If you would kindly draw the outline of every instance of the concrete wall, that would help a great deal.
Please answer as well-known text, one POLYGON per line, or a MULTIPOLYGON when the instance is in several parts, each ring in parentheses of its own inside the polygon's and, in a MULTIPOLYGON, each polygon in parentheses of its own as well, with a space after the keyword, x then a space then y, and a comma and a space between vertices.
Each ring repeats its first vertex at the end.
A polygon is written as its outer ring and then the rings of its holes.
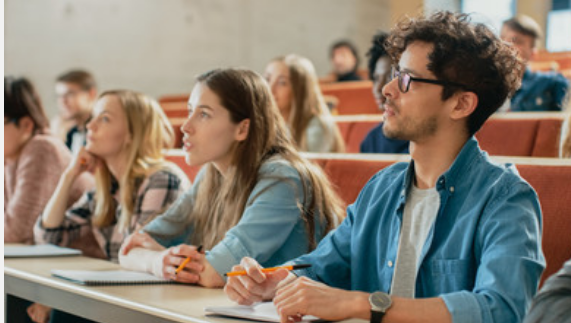
POLYGON ((54 79, 63 71, 79 67, 92 71, 100 84, 100 89, 127 88, 158 96, 165 94, 189 92, 195 75, 212 68, 227 66, 244 66, 261 72, 267 61, 276 56, 294 52, 311 58, 321 76, 329 71, 328 46, 341 37, 355 40, 363 58, 375 29, 390 27, 390 3, 386 1, 360 0, 356 1, 336 0, 171 0, 167 1, 139 0, 5 0, 5 74, 27 75, 36 83, 49 114, 55 115, 54 79))

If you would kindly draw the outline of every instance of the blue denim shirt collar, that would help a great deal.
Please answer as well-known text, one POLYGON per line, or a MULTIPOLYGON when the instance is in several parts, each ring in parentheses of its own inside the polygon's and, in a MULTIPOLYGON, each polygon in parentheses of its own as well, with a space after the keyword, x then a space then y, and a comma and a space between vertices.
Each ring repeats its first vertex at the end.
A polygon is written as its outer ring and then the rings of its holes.
MULTIPOLYGON (((473 136, 468 139, 450 167, 449 169, 440 176, 436 184, 436 188, 438 192, 446 191, 452 194, 454 193, 454 188, 459 181, 461 180, 467 169, 470 169, 472 165, 480 156, 481 151, 479 148, 478 143, 474 136, 473 136)), ((400 202, 404 204, 406 195, 412 184, 414 176, 414 160, 411 160, 406 173, 400 197, 400 202)))

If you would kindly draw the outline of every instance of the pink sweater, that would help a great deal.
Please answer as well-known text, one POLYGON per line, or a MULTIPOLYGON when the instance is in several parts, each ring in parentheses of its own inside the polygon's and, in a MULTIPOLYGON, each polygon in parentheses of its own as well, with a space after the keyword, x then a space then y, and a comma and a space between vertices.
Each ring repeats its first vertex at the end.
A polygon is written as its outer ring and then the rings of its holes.
MULTIPOLYGON (((4 243, 33 243, 33 229, 34 225, 50 198, 56 187, 61 175, 71 160, 71 154, 67 147, 58 139, 50 135, 35 135, 23 148, 17 160, 5 160, 4 171, 4 243)), ((93 176, 84 173, 74 183, 70 194, 69 205, 76 201, 84 191, 94 186, 93 176)))

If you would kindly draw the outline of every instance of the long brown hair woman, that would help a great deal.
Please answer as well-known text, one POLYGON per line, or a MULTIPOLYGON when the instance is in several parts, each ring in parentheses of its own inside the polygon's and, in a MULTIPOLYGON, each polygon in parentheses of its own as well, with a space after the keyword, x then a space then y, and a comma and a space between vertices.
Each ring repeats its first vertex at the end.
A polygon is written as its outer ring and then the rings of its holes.
POLYGON ((300 156, 289 137, 287 129, 271 97, 269 87, 262 77, 252 71, 236 69, 223 69, 209 72, 199 76, 188 102, 189 116, 182 127, 186 160, 189 165, 205 164, 198 175, 192 188, 171 208, 129 239, 124 246, 120 263, 127 268, 149 272, 181 282, 196 283, 209 287, 222 286, 224 282, 223 275, 244 256, 252 257, 269 266, 280 263, 313 249, 321 238, 338 224, 343 213, 340 201, 320 169, 300 156), (176 275, 175 270, 189 256, 192 260, 176 275), (196 250, 198 245, 203 245, 207 251, 205 256, 196 250))

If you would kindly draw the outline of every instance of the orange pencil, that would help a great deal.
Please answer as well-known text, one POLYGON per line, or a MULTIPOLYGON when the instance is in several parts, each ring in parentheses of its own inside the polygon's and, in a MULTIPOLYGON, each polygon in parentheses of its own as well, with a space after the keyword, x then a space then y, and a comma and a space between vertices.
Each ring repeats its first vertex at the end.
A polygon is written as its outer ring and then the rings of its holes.
MULTIPOLYGON (((311 267, 311 264, 300 264, 298 265, 282 266, 267 268, 262 269, 261 271, 265 273, 270 272, 272 272, 281 269, 294 270, 311 267)), ((236 276, 242 276, 247 274, 247 272, 245 271, 234 271, 236 272, 231 272, 225 273, 225 276, 229 277, 236 276)))
MULTIPOLYGON (((177 268, 175 271, 175 275, 176 275, 181 271, 182 271, 185 266, 190 262, 191 258, 192 257, 187 257, 177 268)), ((201 244, 197 249, 197 252, 201 252, 203 247, 201 244)))

